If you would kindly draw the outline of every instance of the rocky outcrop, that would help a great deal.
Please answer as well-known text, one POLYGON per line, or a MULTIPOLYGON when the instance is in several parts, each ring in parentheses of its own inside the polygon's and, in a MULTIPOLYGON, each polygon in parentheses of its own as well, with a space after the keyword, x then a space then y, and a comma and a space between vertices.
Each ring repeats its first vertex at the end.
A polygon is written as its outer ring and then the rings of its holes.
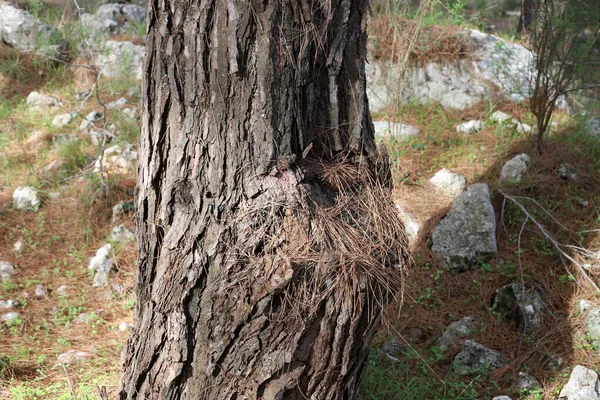
POLYGON ((573 370, 570 376, 568 383, 564 386, 559 395, 559 400, 600 400, 600 383, 598 379, 598 374, 594 371, 578 364, 573 370))
POLYGON ((108 40, 104 45, 97 58, 97 63, 101 73, 107 77, 112 78, 125 76, 132 76, 139 80, 142 80, 142 68, 145 55, 145 48, 127 41, 120 42, 108 40))

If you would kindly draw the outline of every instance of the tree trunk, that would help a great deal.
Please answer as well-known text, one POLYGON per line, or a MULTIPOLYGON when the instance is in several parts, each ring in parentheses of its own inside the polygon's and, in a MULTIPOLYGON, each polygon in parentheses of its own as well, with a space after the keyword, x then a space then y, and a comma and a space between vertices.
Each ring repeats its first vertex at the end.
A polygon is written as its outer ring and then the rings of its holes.
POLYGON ((151 0, 149 4, 137 208, 139 256, 135 326, 126 349, 120 399, 355 399, 368 347, 379 322, 382 305, 398 290, 406 260, 404 233, 390 198, 388 159, 376 149, 365 90, 366 26, 366 0, 237 1, 233 0, 151 0))
POLYGON ((517 30, 520 36, 526 35, 529 30, 533 22, 534 4, 534 0, 522 0, 521 11, 519 22, 517 30))

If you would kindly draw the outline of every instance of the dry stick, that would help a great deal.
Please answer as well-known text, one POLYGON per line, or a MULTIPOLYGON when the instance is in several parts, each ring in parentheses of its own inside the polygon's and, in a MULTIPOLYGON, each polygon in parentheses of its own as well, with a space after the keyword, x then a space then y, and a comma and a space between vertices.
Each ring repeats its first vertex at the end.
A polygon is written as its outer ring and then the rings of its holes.
POLYGON ((580 264, 572 257, 562 249, 563 245, 556 241, 552 236, 528 211, 521 203, 511 196, 498 189, 498 191, 505 199, 509 200, 519 208, 525 215, 528 218, 533 222, 543 235, 555 248, 559 254, 568 273, 572 276, 561 257, 563 257, 572 262, 595 290, 600 293, 600 289, 596 283, 589 276, 581 264, 580 264))
POLYGON ((77 400, 77 397, 73 387, 72 381, 69 374, 67 369, 63 363, 60 364, 64 371, 66 375, 70 391, 71 391, 71 394, 74 400, 77 400))

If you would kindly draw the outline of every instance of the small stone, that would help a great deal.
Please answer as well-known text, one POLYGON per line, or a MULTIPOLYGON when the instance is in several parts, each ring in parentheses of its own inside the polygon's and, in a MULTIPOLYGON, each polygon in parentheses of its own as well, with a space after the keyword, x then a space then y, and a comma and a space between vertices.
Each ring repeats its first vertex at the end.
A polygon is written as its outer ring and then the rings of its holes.
POLYGON ((482 130, 484 126, 484 125, 483 121, 479 120, 470 120, 470 121, 460 124, 456 127, 456 131, 459 133, 469 134, 478 132, 482 130))
POLYGON ((114 267, 112 258, 110 256, 112 249, 111 244, 107 244, 96 251, 96 255, 90 259, 89 267, 87 268, 96 272, 94 278, 93 283, 93 287, 100 287, 104 286, 108 284, 109 273, 113 270, 114 267))
POLYGON ((47 197, 51 199, 56 199, 60 198, 60 194, 61 195, 59 191, 52 191, 47 193, 47 197))
POLYGON ((26 103, 30 107, 34 108, 49 107, 59 107, 63 105, 60 100, 52 96, 45 95, 40 93, 36 91, 33 91, 27 96, 26 103))
POLYGON ((497 396, 492 399, 493 400, 511 400, 511 398, 505 395, 500 395, 502 396, 497 396))
POLYGON ((418 238, 422 225, 415 217, 411 215, 405 207, 399 204, 395 204, 398 211, 398 215, 400 219, 404 225, 404 230, 406 234, 409 244, 410 245, 414 244, 418 238))
POLYGON ((399 341, 394 339, 390 341, 383 346, 381 350, 381 356, 386 359, 393 362, 399 362, 402 355, 405 351, 404 345, 399 341))
POLYGON ((126 289, 125 288, 122 284, 118 283, 113 283, 111 286, 112 290, 119 295, 123 295, 126 293, 126 289))
POLYGON ((465 340, 462 351, 456 355, 452 365, 453 371, 459 375, 467 375, 487 373, 487 372, 501 368, 508 364, 508 360, 499 352, 488 348, 480 344, 470 340, 465 340))
POLYGON ((598 378, 598 374, 594 371, 578 364, 573 370, 570 376, 568 383, 564 386, 559 395, 559 400, 600 400, 600 391, 598 378))
POLYGON ((463 192, 467 185, 467 181, 466 177, 460 174, 456 173, 444 168, 436 173, 430 180, 433 185, 439 189, 453 196, 455 196, 463 192))
POLYGON ((104 141, 105 143, 109 142, 111 138, 109 134, 102 130, 91 130, 86 134, 90 136, 89 137, 91 142, 94 146, 100 146, 103 142, 104 141))
POLYGON ((120 323, 118 327, 119 331, 124 332, 129 330, 130 328, 130 324, 127 324, 129 323, 123 321, 123 322, 120 323))
POLYGON ((490 116, 490 120, 501 124, 502 123, 509 120, 513 120, 512 116, 508 114, 501 111, 496 111, 490 116))
POLYGON ((68 365, 86 361, 90 359, 92 356, 90 353, 76 350, 72 350, 62 354, 58 356, 58 360, 59 364, 68 365))
POLYGON ((99 121, 104 117, 99 112, 93 111, 89 113, 88 114, 81 123, 79 127, 80 130, 86 130, 89 128, 93 127, 95 122, 99 121))
POLYGON ((2 309, 6 309, 15 308, 19 307, 19 302, 10 299, 8 300, 0 300, 0 308, 2 309))
POLYGON ((16 274, 16 272, 13 266, 10 262, 4 261, 0 261, 0 277, 2 280, 2 282, 6 282, 10 281, 12 277, 16 274))
POLYGON ((133 108, 126 108, 121 111, 127 118, 132 120, 136 118, 137 116, 137 110, 133 108))
POLYGON ((13 194, 13 204, 14 208, 18 210, 33 211, 37 211, 41 205, 41 201, 36 190, 32 187, 18 187, 13 194))
POLYGON ((473 317, 469 316, 461 319, 452 323, 447 327, 438 341, 437 344, 441 352, 444 353, 453 345, 460 343, 466 337, 475 333, 479 327, 479 321, 473 317))
POLYGON ((64 164, 63 160, 58 159, 51 162, 42 168, 42 173, 45 174, 53 173, 57 171, 61 168, 62 168, 64 164))
POLYGON ((20 319, 21 315, 17 312, 11 312, 3 314, 2 313, 1 320, 3 321, 10 324, 11 323, 13 323, 20 319))
POLYGON ((38 285, 35 290, 34 294, 37 299, 40 300, 44 299, 48 297, 48 290, 45 286, 41 285, 38 285))
POLYGON ((381 138, 392 138, 398 140, 404 140, 410 137, 418 135, 420 133, 419 129, 406 124, 398 123, 387 121, 374 121, 373 124, 374 124, 375 136, 381 138))
POLYGON ((122 201, 112 207, 112 222, 115 223, 119 221, 125 214, 128 210, 132 210, 133 208, 133 202, 129 201, 122 201))
POLYGON ((68 294, 67 292, 68 286, 64 285, 60 285, 55 291, 55 292, 57 295, 62 297, 67 295, 68 294))
POLYGON ((542 387, 539 381, 533 376, 529 374, 520 371, 518 375, 518 386, 520 393, 527 393, 533 391, 542 387))
POLYGON ((530 157, 526 154, 522 153, 517 155, 505 163, 502 168, 501 173, 500 180, 503 181, 515 183, 521 182, 522 179, 528 168, 530 161, 530 157))
POLYGON ((124 173, 135 169, 138 157, 138 153, 130 145, 122 147, 117 144, 106 149, 101 164, 100 157, 97 160, 94 165, 94 172, 100 172, 102 166, 103 169, 116 173, 124 173))
POLYGON ((75 142, 79 140, 80 140, 78 136, 74 135, 62 134, 57 134, 52 137, 52 144, 55 146, 59 147, 64 145, 68 143, 75 142))
POLYGON ((24 244, 25 243, 21 240, 17 240, 13 245, 13 250, 17 252, 21 252, 23 248, 24 244))
POLYGON ((107 108, 113 110, 119 110, 128 105, 130 103, 129 102, 126 98, 122 97, 118 99, 111 102, 106 105, 107 108))
POLYGON ((560 166, 558 170, 559 177, 564 180, 569 180, 576 181, 578 180, 578 176, 575 172, 573 167, 569 164, 563 162, 560 166))
POLYGON ((519 323, 519 327, 522 332, 532 332, 538 330, 542 327, 543 317, 545 306, 541 293, 537 288, 524 288, 521 283, 518 281, 506 285, 496 291, 493 308, 502 315, 519 323))
POLYGON ((78 113, 72 112, 70 113, 56 115, 53 119, 52 124, 52 126, 60 128, 65 126, 71 122, 76 118, 77 114, 78 113))
POLYGON ((128 229, 123 225, 118 225, 111 230, 110 240, 117 243, 122 243, 120 244, 126 243, 135 239, 135 235, 128 229))

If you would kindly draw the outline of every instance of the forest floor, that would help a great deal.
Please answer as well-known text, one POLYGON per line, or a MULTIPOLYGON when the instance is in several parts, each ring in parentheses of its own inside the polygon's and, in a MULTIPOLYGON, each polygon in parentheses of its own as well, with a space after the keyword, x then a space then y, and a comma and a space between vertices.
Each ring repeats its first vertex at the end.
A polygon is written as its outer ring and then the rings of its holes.
MULTIPOLYGON (((492 111, 500 110, 533 125, 533 120, 523 104, 490 101, 462 111, 449 111, 438 105, 406 105, 388 109, 382 116, 420 128, 420 134, 404 142, 386 141, 394 171, 394 199, 425 226, 412 249, 413 262, 409 269, 401 302, 391 304, 372 349, 362 388, 363 399, 487 399, 500 394, 529 399, 553 399, 567 380, 573 366, 579 364, 599 370, 600 359, 583 332, 576 304, 580 299, 598 300, 598 294, 588 287, 570 264, 565 265, 551 245, 514 205, 504 204, 498 189, 520 198, 531 214, 563 243, 581 245, 596 251, 600 248, 600 205, 600 144, 584 130, 584 121, 561 113, 541 155, 534 152, 529 137, 504 130, 488 119, 492 111), (499 253, 481 267, 458 275, 450 274, 432 258, 428 234, 450 207, 453 198, 435 190, 428 181, 442 167, 466 176, 469 184, 481 182, 489 184, 497 217, 499 253), (458 377, 450 369, 457 347, 442 355, 434 344, 447 325, 467 315, 482 320, 482 328, 473 339, 510 357, 511 365, 490 375, 458 377), (524 277, 541 285, 549 311, 541 332, 524 336, 513 323, 499 316, 491 307, 495 291, 505 284, 524 277), (499 183, 500 169, 506 160, 523 151, 532 158, 525 179, 516 186, 499 183), (543 390, 521 397, 516 386, 518 371, 528 371, 542 383, 543 390), (393 363, 380 356, 380 347, 392 339, 406 344, 403 362, 393 363), (474 135, 457 135, 455 126, 472 118, 485 121, 485 128, 474 135), (539 363, 547 352, 561 357, 566 364, 559 372, 550 372, 539 363), (565 161, 576 169, 578 180, 561 180, 557 171, 565 161)), ((136 244, 114 245, 118 268, 107 287, 93 289, 88 264, 98 248, 110 241, 112 207, 120 201, 133 199, 136 173, 110 175, 104 183, 91 170, 99 151, 78 129, 80 119, 60 129, 51 125, 53 117, 80 107, 76 97, 83 83, 67 68, 41 64, 0 46, 0 260, 14 264, 18 274, 0 287, 0 300, 17 300, 20 317, 9 324, 0 322, 0 399, 96 399, 102 387, 114 399, 118 387, 120 355, 129 334, 119 328, 133 321, 136 244), (45 200, 37 213, 12 209, 12 193, 19 186, 34 186, 45 200), (39 112, 24 105, 26 97, 33 89, 62 99, 64 106, 39 112), (73 349, 90 354, 88 362, 63 367, 57 363, 58 356, 73 349), (59 134, 76 135, 82 139, 73 143, 53 144, 53 138, 59 134), (48 289, 48 295, 37 300, 35 290, 40 285, 48 289), (60 160, 60 168, 47 168, 54 160, 60 160), (15 242, 22 241, 23 247, 17 252, 15 242), (56 293, 60 286, 67 286, 63 294, 56 293), (110 191, 98 190, 107 182, 110 191)), ((99 92, 104 103, 123 97, 136 105, 140 98, 129 90, 139 84, 134 81, 113 79, 100 82, 99 92)), ((124 132, 120 140, 135 144, 139 134, 138 121, 131 122, 116 113, 106 116, 124 132)), ((80 112, 82 116, 101 107, 91 99, 80 112)), ((133 230, 133 213, 129 213, 119 222, 133 230)))

